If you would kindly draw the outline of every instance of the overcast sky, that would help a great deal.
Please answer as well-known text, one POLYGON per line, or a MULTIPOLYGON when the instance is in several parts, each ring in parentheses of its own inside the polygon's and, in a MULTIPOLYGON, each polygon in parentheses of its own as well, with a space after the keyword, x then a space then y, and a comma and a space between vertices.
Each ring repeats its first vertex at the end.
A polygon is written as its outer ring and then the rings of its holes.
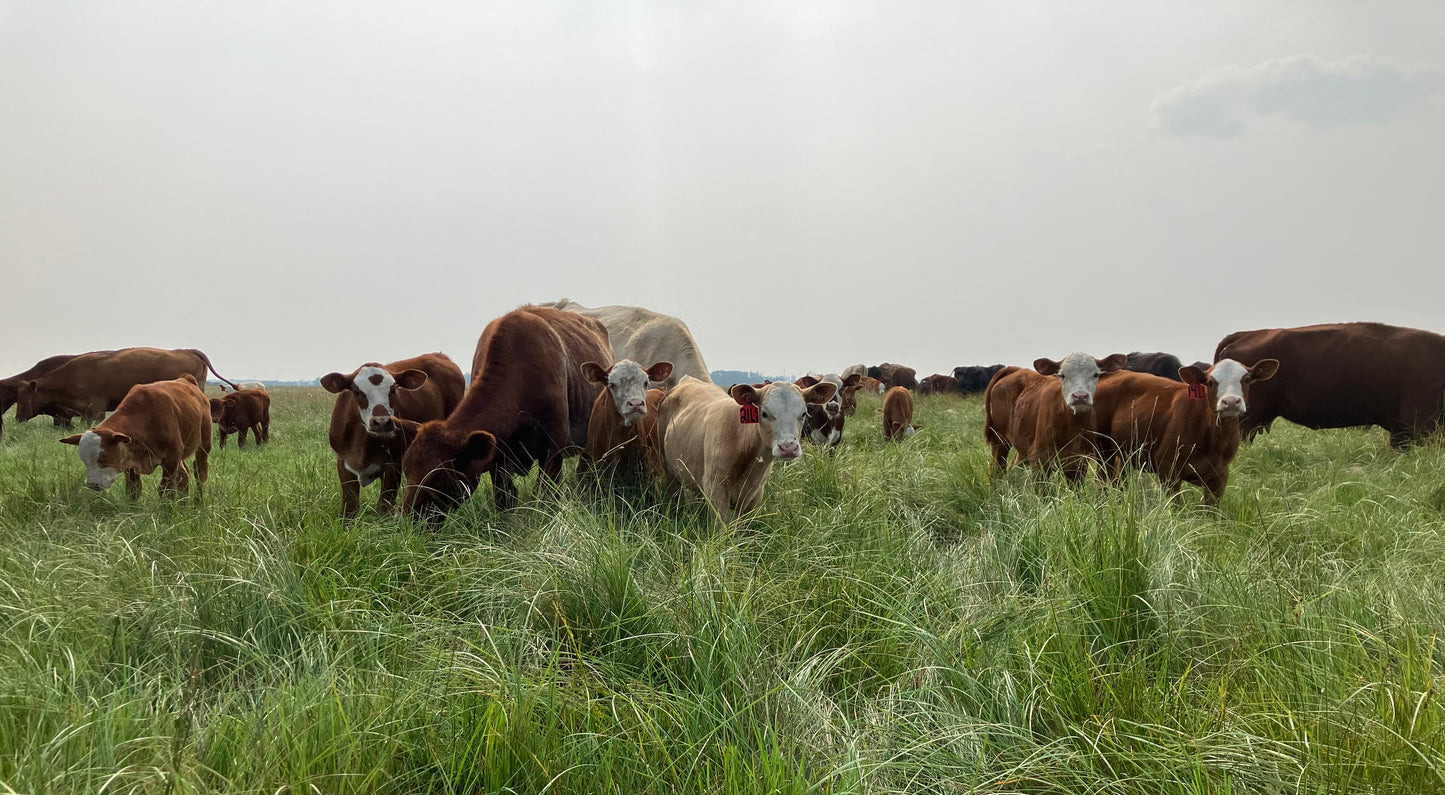
POLYGON ((46 355, 132 345, 203 348, 228 378, 302 378, 441 349, 466 367, 482 326, 520 303, 569 297, 587 304, 638 304, 688 321, 711 367, 795 372, 893 360, 930 372, 971 364, 1143 349, 1207 359, 1219 338, 1236 329, 1366 319, 1445 330, 1445 3, 1275 2, 683 2, 81 2, 0 0, 0 375, 19 371, 46 355))

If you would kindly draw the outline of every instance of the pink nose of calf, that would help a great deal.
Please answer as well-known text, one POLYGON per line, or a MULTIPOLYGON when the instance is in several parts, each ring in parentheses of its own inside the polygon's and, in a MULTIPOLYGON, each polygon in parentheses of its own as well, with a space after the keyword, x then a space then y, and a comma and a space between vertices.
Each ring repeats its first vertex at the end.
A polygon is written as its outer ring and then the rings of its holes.
POLYGON ((371 433, 384 435, 393 433, 395 428, 392 417, 388 416, 372 417, 369 421, 369 430, 371 433))
POLYGON ((1090 401, 1090 396, 1088 392, 1082 391, 1076 391, 1071 396, 1071 403, 1078 405, 1087 405, 1090 401))
POLYGON ((626 401, 625 407, 627 413, 646 414, 646 405, 644 400, 640 399, 630 399, 626 401))
POLYGON ((778 444, 779 455, 784 458, 790 458, 795 457, 800 454, 801 449, 798 441, 792 441, 778 444))
POLYGON ((1243 399, 1238 396, 1226 396, 1219 399, 1219 409, 1229 411, 1243 411, 1243 399))

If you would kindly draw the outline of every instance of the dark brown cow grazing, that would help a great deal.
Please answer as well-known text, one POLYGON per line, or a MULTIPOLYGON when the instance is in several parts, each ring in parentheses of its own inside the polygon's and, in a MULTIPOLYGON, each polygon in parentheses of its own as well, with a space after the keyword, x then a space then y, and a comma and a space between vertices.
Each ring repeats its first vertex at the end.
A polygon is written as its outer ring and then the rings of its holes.
MULTIPOLYGON (((859 382, 859 390, 871 394, 883 395, 886 390, 886 385, 881 381, 875 378, 864 375, 859 382)), ((845 405, 845 414, 851 417, 856 409, 856 393, 850 395, 849 400, 845 405)))
POLYGON ((87 487, 104 491, 124 472, 129 496, 134 500, 142 494, 141 475, 152 473, 159 465, 163 471, 160 489, 161 496, 180 496, 187 492, 191 479, 184 460, 193 456, 197 497, 201 496, 207 476, 212 434, 209 404, 196 379, 188 373, 176 379, 138 385, 132 388, 108 418, 87 432, 64 438, 61 442, 78 446, 78 452, 87 469, 87 487))
POLYGON ((1247 368, 1233 359, 1223 359, 1205 373, 1192 366, 1180 368, 1181 383, 1142 373, 1122 372, 1100 381, 1095 400, 1098 430, 1108 438, 1099 440, 1107 459, 1116 466, 1133 462, 1155 472, 1161 481, 1177 495, 1185 481, 1203 487, 1206 505, 1216 505, 1228 482, 1230 465, 1240 445, 1240 418, 1249 409, 1251 387, 1270 380, 1279 366, 1278 360, 1264 359, 1247 368))
POLYGON ((323 387, 336 395, 329 432, 329 443, 337 457, 337 471, 342 491, 342 518, 352 517, 359 511, 360 488, 378 479, 382 482, 378 511, 390 511, 401 483, 401 464, 409 440, 415 436, 419 424, 444 419, 460 404, 465 388, 465 378, 459 366, 443 353, 431 353, 386 364, 366 363, 350 374, 330 373, 321 379, 323 387))
POLYGON ((1393 448, 1404 449, 1440 428, 1445 391, 1445 336, 1422 330, 1372 323, 1342 323, 1236 332, 1225 337, 1215 349, 1215 362, 1227 358, 1249 364, 1269 357, 1280 361, 1277 377, 1253 387, 1249 408, 1239 424, 1246 440, 1268 429, 1277 417, 1314 429, 1375 425, 1387 430, 1393 448))
POLYGON ((591 381, 604 387, 595 400, 589 418, 585 464, 579 464, 579 470, 590 468, 597 473, 615 475, 625 481, 638 482, 644 478, 649 447, 655 442, 656 409, 664 393, 660 390, 647 390, 648 383, 666 383, 673 373, 671 362, 658 362, 646 368, 629 359, 622 359, 605 368, 591 361, 582 365, 583 374, 591 381))
POLYGON ((958 380, 960 393, 965 396, 984 393, 995 374, 1004 369, 1004 365, 996 364, 989 366, 961 366, 953 368, 953 376, 958 380))
MULTIPOLYGON (((92 421, 115 409, 134 385, 174 379, 183 374, 191 374, 198 384, 204 384, 207 370, 216 372, 204 352, 193 349, 164 350, 153 348, 126 348, 117 350, 81 354, 38 377, 23 382, 18 386, 17 420, 26 421, 48 406, 92 421)), ((222 381, 235 386, 217 374, 222 381)))
MULTIPOLYGON (((3 438, 3 414, 18 401, 18 394, 21 384, 39 377, 76 358, 74 354, 50 356, 41 360, 27 370, 5 379, 0 379, 0 438, 3 438)), ((32 416, 42 414, 52 416, 56 426, 69 428, 74 414, 64 412, 57 407, 48 405, 34 406, 32 416)), ((109 354, 113 351, 102 351, 97 354, 109 354)))
POLYGON ((245 447, 246 434, 249 429, 257 445, 269 441, 270 408, 270 395, 263 390, 243 389, 210 400, 211 418, 218 426, 220 433, 218 446, 224 449, 229 434, 238 433, 238 447, 245 447))
POLYGON ((952 375, 933 374, 921 380, 919 386, 919 392, 923 395, 936 395, 953 394, 958 395, 962 394, 958 380, 952 375))
POLYGON ((527 472, 537 462, 545 479, 560 483, 564 458, 585 448, 591 409, 601 387, 584 377, 580 366, 587 361, 609 364, 614 360, 605 326, 594 318, 559 310, 525 306, 490 322, 479 339, 472 367, 472 382, 462 402, 447 419, 424 424, 404 456, 403 469, 407 480, 402 504, 408 514, 439 522, 445 514, 475 491, 483 473, 491 472, 494 497, 499 510, 510 510, 517 502, 515 478, 527 472))
MULTIPOLYGON (((901 386, 911 390, 917 390, 919 386, 915 369, 903 365, 890 363, 884 363, 877 366, 878 375, 874 375, 889 388, 901 386)), ((870 368, 869 376, 873 375, 872 368, 870 368)))
POLYGON ((889 389, 885 395, 883 406, 883 420, 884 438, 888 441, 901 440, 915 431, 912 423, 914 404, 913 396, 907 388, 902 386, 896 386, 889 389))
POLYGON ((1096 390, 1101 383, 1100 377, 1124 368, 1126 357, 1121 353, 1099 360, 1087 354, 1073 353, 1058 362, 1043 357, 1035 361, 1033 370, 1015 367, 1003 368, 992 380, 985 393, 985 440, 990 449, 995 470, 1006 467, 1010 450, 1017 449, 1020 463, 1039 468, 1060 470, 1071 480, 1079 480, 1087 471, 1087 461, 1100 458, 1095 442, 1096 414, 1093 410, 1096 390))

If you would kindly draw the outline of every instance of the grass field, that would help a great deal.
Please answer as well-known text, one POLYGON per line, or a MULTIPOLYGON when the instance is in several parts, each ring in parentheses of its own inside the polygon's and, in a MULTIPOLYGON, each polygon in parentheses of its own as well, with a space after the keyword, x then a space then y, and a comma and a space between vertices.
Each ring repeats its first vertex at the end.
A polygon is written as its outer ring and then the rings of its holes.
POLYGON ((1219 515, 1201 510, 1197 490, 1174 505, 1149 477, 1077 490, 1015 470, 991 483, 981 436, 981 399, 920 398, 918 436, 885 447, 875 397, 863 397, 840 454, 777 467, 760 515, 744 527, 717 528, 696 504, 660 510, 563 494, 501 517, 480 497, 431 534, 368 509, 353 525, 338 521, 339 492, 326 434, 331 396, 319 389, 276 389, 270 447, 216 451, 206 500, 161 504, 151 475, 141 502, 85 490, 78 455, 47 422, 9 423, 0 452, 0 792, 250 792, 783 793, 827 792, 1232 793, 1429 793, 1445 791, 1445 531, 1445 447, 1390 453, 1382 431, 1311 432, 1284 424, 1240 454, 1219 515))

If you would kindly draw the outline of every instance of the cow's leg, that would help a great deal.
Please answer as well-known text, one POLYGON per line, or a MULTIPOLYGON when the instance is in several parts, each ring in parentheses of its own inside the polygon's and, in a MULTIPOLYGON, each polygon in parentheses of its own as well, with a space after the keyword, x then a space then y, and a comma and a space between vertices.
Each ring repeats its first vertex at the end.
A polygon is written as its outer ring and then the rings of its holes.
POLYGON ((248 426, 242 425, 237 432, 238 447, 244 449, 246 442, 246 438, 248 430, 248 426))
POLYGON ((269 441, 269 434, 268 429, 263 422, 257 422, 252 429, 253 440, 259 445, 269 441))
MULTIPOLYGON (((508 454, 501 457, 493 468, 491 473, 494 501, 495 506, 499 512, 506 512, 516 507, 518 501, 517 496, 518 491, 515 478, 524 471, 521 463, 508 454)), ((520 451, 517 451, 517 455, 526 455, 520 451)), ((530 459, 526 463, 530 469, 530 459)))
MULTIPOLYGON (((171 475, 170 497, 174 498, 182 496, 188 492, 191 478, 189 470, 182 458, 175 462, 174 469, 171 475)), ((162 484, 163 488, 165 484, 164 478, 162 484)))
POLYGON ((142 493, 142 483, 140 474, 134 470, 126 470, 126 491, 131 500, 138 500, 142 493))
POLYGON ((195 479, 194 477, 196 497, 199 499, 204 496, 204 487, 209 475, 209 454, 208 445, 202 445, 195 454, 193 460, 195 479))
POLYGON ((222 430, 219 437, 219 447, 224 449, 229 434, 226 431, 222 430))
POLYGON ((342 459, 337 460, 337 471, 340 482, 342 501, 341 515, 344 520, 354 517, 359 509, 360 482, 358 477, 346 467, 342 459))
POLYGON ((390 513, 394 510, 396 497, 401 483, 401 469, 388 465, 383 468, 381 475, 381 491, 378 503, 378 511, 382 513, 390 513))

